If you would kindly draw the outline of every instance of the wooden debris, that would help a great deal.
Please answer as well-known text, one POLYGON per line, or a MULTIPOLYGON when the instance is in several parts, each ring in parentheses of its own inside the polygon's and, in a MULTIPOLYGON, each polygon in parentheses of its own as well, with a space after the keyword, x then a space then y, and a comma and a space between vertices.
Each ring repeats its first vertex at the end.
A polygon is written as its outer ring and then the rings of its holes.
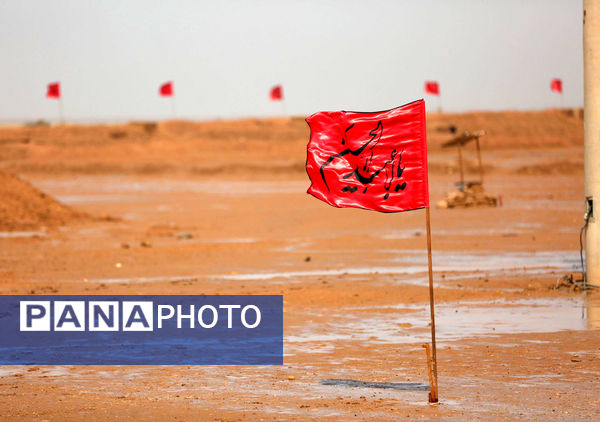
POLYGON ((447 195, 446 199, 442 200, 437 203, 437 208, 456 208, 479 207, 494 207, 498 206, 498 197, 485 192, 481 184, 475 183, 469 183, 463 190, 459 190, 452 192, 447 195))

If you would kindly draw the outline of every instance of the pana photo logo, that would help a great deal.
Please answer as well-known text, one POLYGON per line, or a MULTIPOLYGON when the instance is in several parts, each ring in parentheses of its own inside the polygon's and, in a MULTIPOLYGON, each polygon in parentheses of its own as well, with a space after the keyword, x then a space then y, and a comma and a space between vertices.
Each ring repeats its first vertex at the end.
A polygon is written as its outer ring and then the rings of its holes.
POLYGON ((91 296, 7 296, 0 296, 0 330, 3 340, 0 346, 0 364, 44 364, 73 365, 77 364, 144 365, 281 365, 283 361, 283 301, 280 295, 223 295, 91 296))
POLYGON ((178 330, 185 326, 192 328, 198 327, 208 329, 214 328, 219 322, 219 310, 226 310, 226 326, 230 329, 237 324, 249 329, 257 328, 261 322, 261 312, 258 306, 251 304, 243 306, 238 304, 224 304, 216 306, 208 304, 197 306, 193 304, 186 306, 182 305, 156 304, 150 301, 29 301, 20 301, 20 331, 151 331, 155 330, 154 321, 155 308, 157 317, 157 329, 162 329, 167 320, 175 320, 178 330))

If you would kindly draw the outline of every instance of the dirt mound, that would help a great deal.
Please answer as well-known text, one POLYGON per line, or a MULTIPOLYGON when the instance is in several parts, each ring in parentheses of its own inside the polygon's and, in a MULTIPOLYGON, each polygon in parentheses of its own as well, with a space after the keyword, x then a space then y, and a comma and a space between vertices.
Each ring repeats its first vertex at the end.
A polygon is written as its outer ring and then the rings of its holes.
MULTIPOLYGON (((445 156, 443 161, 435 161, 431 160, 428 164, 428 168, 431 173, 452 175, 453 174, 458 174, 460 170, 456 158, 445 158, 445 156)), ((466 174, 478 175, 479 167, 477 161, 464 159, 463 167, 466 174)), ((496 170, 496 166, 489 164, 483 164, 483 170, 486 174, 496 170)))
POLYGON ((439 148, 441 144, 454 136, 449 132, 452 125, 459 134, 465 131, 484 130, 487 135, 481 138, 482 146, 487 149, 493 148, 538 147, 562 147, 583 144, 583 114, 581 109, 569 109, 561 110, 554 109, 550 110, 526 112, 521 111, 493 112, 485 112, 429 114, 427 120, 428 140, 431 148, 439 148))
POLYGON ((72 220, 83 217, 83 215, 75 212, 16 176, 0 171, 0 231, 6 231, 29 230, 62 225, 72 220))
POLYGON ((473 184, 475 185, 468 186, 462 191, 455 191, 448 194, 446 199, 442 200, 437 203, 437 207, 442 209, 449 208, 489 207, 496 207, 499 202, 498 197, 485 192, 482 186, 478 184, 473 184))
POLYGON ((265 142, 287 142, 297 140, 308 142, 309 128, 303 117, 295 117, 291 118, 275 118, 228 120, 220 120, 204 122, 180 121, 176 120, 159 123, 159 134, 178 139, 194 139, 207 141, 232 142, 256 141, 265 142))
MULTIPOLYGON (((171 173, 209 175, 213 174, 237 176, 242 173, 249 175, 302 175, 310 130, 303 117, 285 118, 226 120, 198 122, 177 120, 160 122, 134 122, 126 124, 0 127, 0 169, 16 173, 73 174, 164 174, 171 173)), ((449 129, 454 126, 457 132, 483 130, 487 133, 481 139, 482 151, 522 148, 538 149, 551 147, 560 148, 583 145, 583 120, 578 110, 548 110, 533 112, 481 112, 438 114, 434 113, 427 116, 428 149, 433 153, 441 152, 441 144, 454 136, 449 129)), ((470 146, 466 154, 473 153, 470 146)))
POLYGON ((555 162, 523 166, 517 169, 517 174, 532 175, 545 175, 566 174, 581 173, 584 171, 583 162, 567 161, 556 161, 555 162))

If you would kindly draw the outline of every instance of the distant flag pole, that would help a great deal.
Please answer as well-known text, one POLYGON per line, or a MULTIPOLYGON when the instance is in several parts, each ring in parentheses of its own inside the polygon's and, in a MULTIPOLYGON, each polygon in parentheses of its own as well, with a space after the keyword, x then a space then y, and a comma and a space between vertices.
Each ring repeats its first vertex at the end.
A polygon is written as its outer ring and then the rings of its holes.
POLYGON ((564 108, 563 87, 562 80, 558 78, 555 78, 551 80, 550 87, 552 91, 557 93, 560 94, 560 104, 561 108, 564 108))
POLYGON ((282 110, 285 117, 286 111, 282 85, 277 85, 273 87, 272 87, 269 94, 269 97, 271 101, 277 101, 281 102, 282 106, 282 110))
POLYGON ((442 106, 440 88, 439 83, 435 81, 426 81, 425 84, 424 88, 425 94, 430 95, 437 96, 438 98, 438 113, 442 113, 442 106))
POLYGON ((389 213, 413 210, 425 208, 427 232, 428 265, 432 350, 432 358, 429 366, 430 380, 429 402, 434 403, 438 401, 437 363, 430 220, 425 105, 424 100, 418 100, 384 112, 348 112, 344 111, 315 113, 307 119, 310 130, 310 139, 307 149, 306 170, 311 182, 308 193, 335 207, 352 207, 389 213))
POLYGON ((49 99, 54 99, 58 100, 58 111, 60 124, 64 124, 64 113, 61 93, 60 86, 60 82, 54 82, 47 85, 46 97, 49 99))
POLYGON ((159 87, 159 95, 163 97, 170 97, 171 99, 172 115, 174 118, 176 114, 176 111, 173 81, 169 81, 164 83, 159 87))

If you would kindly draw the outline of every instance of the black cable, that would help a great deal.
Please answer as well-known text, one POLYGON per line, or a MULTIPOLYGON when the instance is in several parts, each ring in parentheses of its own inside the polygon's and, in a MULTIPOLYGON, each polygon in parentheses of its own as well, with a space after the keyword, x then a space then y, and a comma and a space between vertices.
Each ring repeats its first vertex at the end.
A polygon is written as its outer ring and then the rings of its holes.
POLYGON ((583 236, 584 230, 586 233, 586 237, 587 235, 587 228, 589 220, 589 213, 586 213, 585 218, 585 222, 580 231, 579 241, 580 243, 580 258, 583 280, 583 285, 585 290, 587 285, 586 281, 587 279, 586 274, 583 257, 583 236))

